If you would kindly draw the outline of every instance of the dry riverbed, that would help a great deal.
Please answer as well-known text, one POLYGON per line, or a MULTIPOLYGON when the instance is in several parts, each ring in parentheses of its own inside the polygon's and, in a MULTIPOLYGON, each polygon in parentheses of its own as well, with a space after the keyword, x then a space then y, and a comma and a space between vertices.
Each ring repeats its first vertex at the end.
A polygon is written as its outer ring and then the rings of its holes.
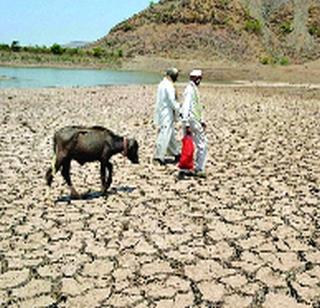
POLYGON ((176 166, 159 167, 151 164, 155 135, 152 120, 156 86, 108 87, 81 89, 0 90, 0 157, 0 306, 21 307, 289 307, 320 307, 320 97, 318 89, 298 88, 222 87, 205 84, 201 90, 208 121, 209 157, 207 167, 208 179, 176 180, 176 166), (132 165, 120 155, 114 158, 114 181, 108 197, 100 197, 99 166, 95 163, 82 166, 72 163, 72 179, 79 192, 88 193, 86 199, 68 202, 68 190, 58 173, 49 194, 43 177, 51 161, 53 132, 63 125, 104 125, 119 134, 136 137, 140 145, 140 165, 132 165))

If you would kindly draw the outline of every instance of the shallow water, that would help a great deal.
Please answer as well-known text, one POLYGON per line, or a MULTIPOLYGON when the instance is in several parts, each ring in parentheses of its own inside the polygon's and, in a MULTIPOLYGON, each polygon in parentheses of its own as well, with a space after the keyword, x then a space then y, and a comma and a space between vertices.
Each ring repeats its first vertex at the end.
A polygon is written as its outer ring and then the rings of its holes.
POLYGON ((0 88, 37 88, 60 87, 81 87, 107 85, 149 84, 156 84, 161 78, 161 76, 157 74, 144 72, 107 70, 87 69, 76 69, 54 68, 31 68, 9 67, 0 67, 0 88))

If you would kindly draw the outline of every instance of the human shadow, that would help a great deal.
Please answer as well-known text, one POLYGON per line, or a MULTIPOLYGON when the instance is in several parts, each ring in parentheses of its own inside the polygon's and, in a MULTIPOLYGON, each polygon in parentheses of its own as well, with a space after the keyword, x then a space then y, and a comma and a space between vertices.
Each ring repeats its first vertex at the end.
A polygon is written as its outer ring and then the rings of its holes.
POLYGON ((110 189, 105 193, 104 193, 100 191, 89 191, 83 194, 82 194, 78 197, 74 197, 70 195, 64 195, 57 198, 54 202, 55 203, 71 203, 71 201, 79 201, 92 200, 96 199, 103 198, 107 199, 109 195, 114 195, 120 193, 132 193, 136 188, 137 187, 133 187, 125 185, 126 186, 114 187, 110 189))
POLYGON ((175 158, 165 158, 164 162, 166 163, 164 164, 173 164, 174 165, 178 163, 175 158))

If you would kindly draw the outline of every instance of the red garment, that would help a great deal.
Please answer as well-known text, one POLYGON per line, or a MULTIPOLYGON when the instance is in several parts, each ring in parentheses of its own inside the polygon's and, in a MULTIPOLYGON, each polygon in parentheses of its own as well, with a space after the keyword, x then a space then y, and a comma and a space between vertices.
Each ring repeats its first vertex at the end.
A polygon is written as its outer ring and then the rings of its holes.
POLYGON ((182 140, 182 147, 180 159, 178 167, 181 169, 193 170, 194 168, 194 162, 193 157, 195 148, 192 136, 186 134, 182 140))

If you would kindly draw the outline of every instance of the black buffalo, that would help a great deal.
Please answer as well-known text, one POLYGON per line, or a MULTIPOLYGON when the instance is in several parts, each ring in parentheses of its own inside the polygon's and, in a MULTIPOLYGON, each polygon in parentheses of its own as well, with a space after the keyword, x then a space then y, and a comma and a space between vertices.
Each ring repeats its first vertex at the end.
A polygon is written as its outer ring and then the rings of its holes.
POLYGON ((51 167, 46 171, 46 180, 48 185, 51 186, 55 174, 62 167, 62 175, 69 187, 73 198, 79 198, 79 195, 72 185, 70 175, 70 168, 71 160, 75 160, 82 165, 87 162, 100 161, 100 173, 103 193, 106 193, 112 182, 112 176, 113 166, 109 158, 118 153, 123 153, 133 164, 139 164, 138 149, 138 142, 134 139, 128 139, 124 137, 118 136, 111 131, 103 127, 97 126, 90 127, 80 126, 66 126, 57 131, 54 136, 53 145, 54 154, 51 167), (106 181, 106 167, 108 170, 108 176, 106 181))

